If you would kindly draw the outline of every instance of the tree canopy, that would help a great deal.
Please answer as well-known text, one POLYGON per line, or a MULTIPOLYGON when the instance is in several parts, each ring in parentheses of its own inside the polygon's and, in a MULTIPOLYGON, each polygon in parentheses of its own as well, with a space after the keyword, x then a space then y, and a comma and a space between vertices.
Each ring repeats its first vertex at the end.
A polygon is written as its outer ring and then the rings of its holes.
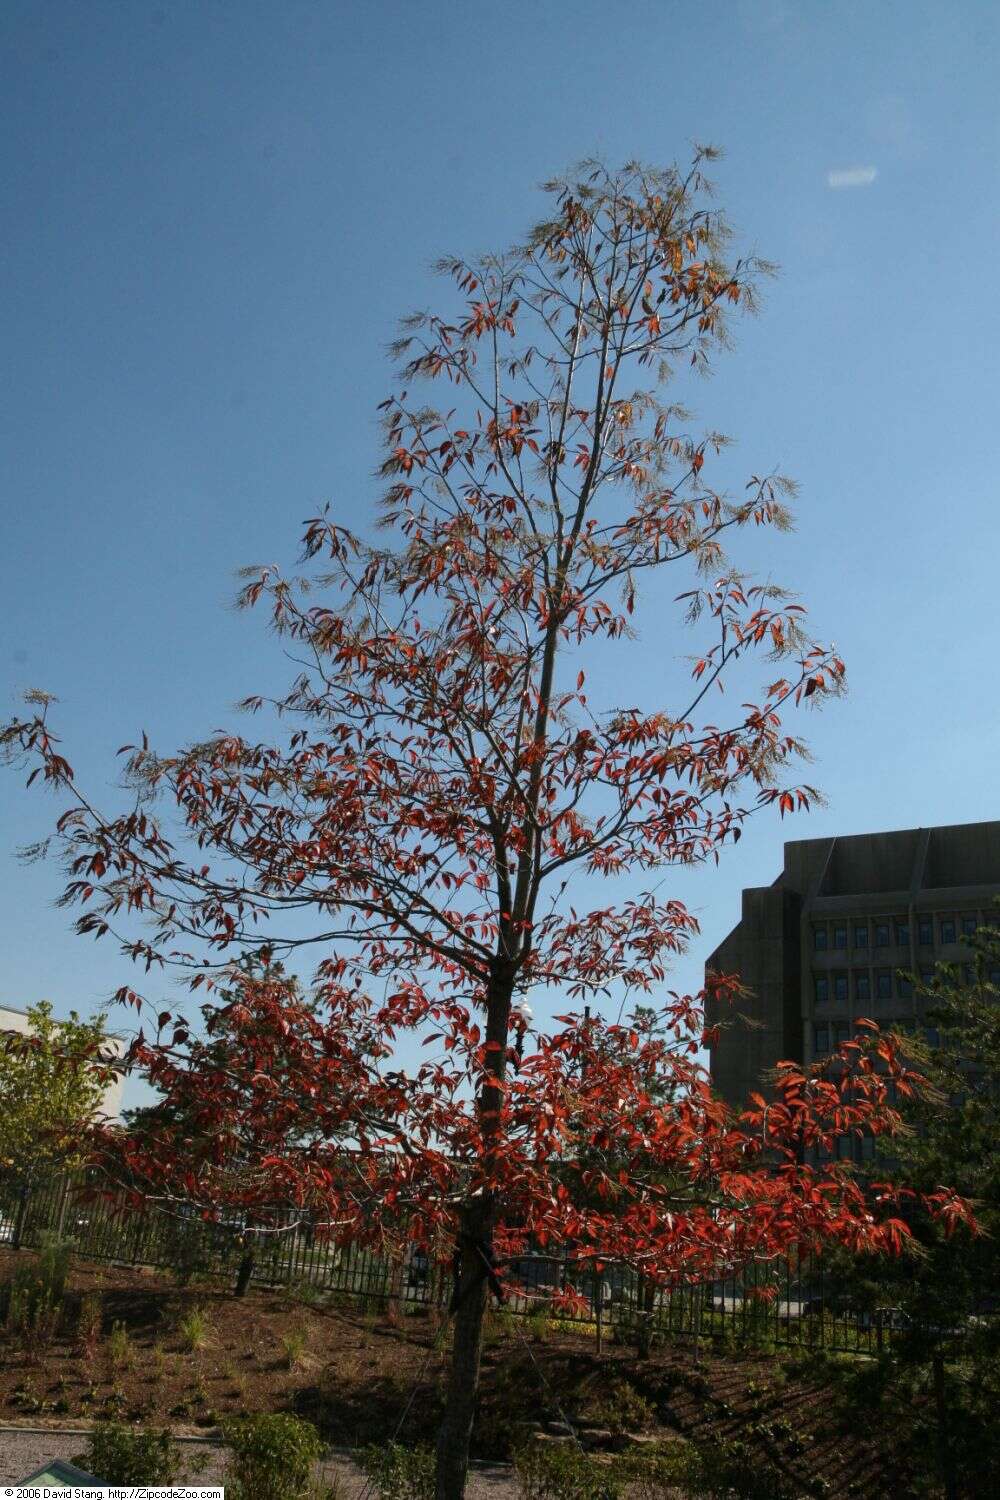
MULTIPOLYGON (((247 1039, 240 1092, 260 1119, 294 1101, 323 1118, 335 1150, 275 1150, 268 1167, 303 1199, 320 1191, 338 1233, 376 1237, 404 1218, 412 1237, 454 1236, 460 1261, 452 1378, 438 1454, 441 1497, 461 1494, 476 1387, 488 1263, 530 1237, 631 1261, 662 1282, 832 1239, 886 1249, 905 1232, 887 1200, 873 1208, 842 1165, 804 1166, 803 1149, 849 1129, 891 1128, 890 1086, 907 1087, 891 1042, 855 1047, 849 1074, 831 1082, 784 1069, 776 1096, 735 1117, 713 1098, 698 1058, 705 996, 663 995, 668 969, 698 924, 662 881, 669 868, 716 858, 758 808, 805 809, 814 793, 795 778, 803 743, 782 725, 788 713, 840 691, 844 663, 804 632, 803 607, 771 581, 757 581, 723 552, 746 531, 788 528, 792 483, 773 471, 751 474, 735 497, 727 490, 723 435, 701 432, 669 388, 684 367, 703 373, 728 338, 727 318, 754 309, 765 263, 729 254, 730 230, 712 203, 701 151, 689 171, 586 163, 573 177, 548 183, 549 214, 506 254, 443 259, 448 307, 409 318, 394 351, 400 379, 383 406, 382 545, 349 531, 328 509, 306 523, 301 575, 248 569, 241 601, 264 605, 299 669, 280 699, 256 693, 244 705, 291 723, 280 743, 223 733, 165 755, 144 742, 126 752, 135 803, 105 816, 76 784, 43 704, 6 728, 5 743, 71 798, 57 831, 81 934, 112 935, 145 970, 185 972, 193 988, 238 985, 247 1039), (225 967, 248 948, 262 959, 316 952, 312 992, 323 1025, 286 1028, 298 1060, 284 1081, 267 1066, 291 996, 225 967), (629 664, 642 583, 662 637, 656 702, 641 706, 629 664), (559 1011, 518 1053, 516 1000, 549 992, 559 1011), (661 1026, 642 1035, 612 1017, 630 995, 657 1004, 661 1026), (406 1037, 427 1047, 413 1068, 397 1060, 406 1037), (573 1164, 590 1173, 585 1192, 571 1192, 573 1164), (679 620, 664 607, 675 573, 679 620), (675 1193, 679 1178, 713 1191, 675 1193), (610 904, 588 904, 603 879, 610 904)), ((184 1059, 191 1032, 166 1011, 141 1055, 184 1059)), ((224 1111, 227 1094, 201 1081, 205 1111, 224 1111)), ((143 1008, 140 988, 124 984, 118 997, 143 1008)), ((941 1191, 934 1211, 963 1212, 941 1191)))
POLYGON ((108 1038, 105 1015, 83 1021, 74 1010, 65 1021, 54 1020, 51 1004, 43 1001, 27 1009, 28 1033, 0 1036, 0 1176, 25 1183, 51 1167, 75 1165, 86 1146, 88 1128, 96 1121, 104 1093, 114 1075, 109 1063, 108 1038))

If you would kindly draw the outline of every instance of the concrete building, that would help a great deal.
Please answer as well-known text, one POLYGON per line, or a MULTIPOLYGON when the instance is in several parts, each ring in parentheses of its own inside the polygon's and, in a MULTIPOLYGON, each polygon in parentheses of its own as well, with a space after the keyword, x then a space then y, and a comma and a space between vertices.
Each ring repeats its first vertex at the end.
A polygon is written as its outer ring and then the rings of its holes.
MULTIPOLYGON (((105 1119, 112 1121, 119 1120, 124 1086, 124 1074, 119 1071, 113 1083, 108 1086, 101 1101, 100 1112, 105 1119)), ((6 1006, 0 1005, 0 1035, 7 1033, 28 1034, 30 1030, 29 1018, 26 1012, 6 1006)), ((113 1035, 108 1036, 108 1060, 122 1056, 128 1045, 123 1038, 113 1035)))
POLYGON ((936 962, 969 963, 968 936, 985 920, 1000 925, 1000 914, 991 904, 1000 894, 1000 821, 786 842, 783 869, 771 886, 743 890, 741 919, 707 961, 706 972, 737 973, 752 994, 735 1006, 709 1007, 708 1022, 724 1028, 710 1055, 713 1086, 730 1102, 740 1104, 781 1059, 808 1063, 851 1036, 853 1017, 868 1016, 882 1024, 921 1022, 920 1004, 907 973, 929 977, 936 962))

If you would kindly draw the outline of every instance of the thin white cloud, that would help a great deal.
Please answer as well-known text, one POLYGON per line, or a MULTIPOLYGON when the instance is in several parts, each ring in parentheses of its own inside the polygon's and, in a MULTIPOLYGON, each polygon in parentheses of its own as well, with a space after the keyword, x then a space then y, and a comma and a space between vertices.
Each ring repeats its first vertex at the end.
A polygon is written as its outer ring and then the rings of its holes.
POLYGON ((845 169, 832 170, 827 173, 827 181, 828 187, 834 190, 855 188, 869 186, 877 179, 877 169, 873 166, 859 166, 845 169))

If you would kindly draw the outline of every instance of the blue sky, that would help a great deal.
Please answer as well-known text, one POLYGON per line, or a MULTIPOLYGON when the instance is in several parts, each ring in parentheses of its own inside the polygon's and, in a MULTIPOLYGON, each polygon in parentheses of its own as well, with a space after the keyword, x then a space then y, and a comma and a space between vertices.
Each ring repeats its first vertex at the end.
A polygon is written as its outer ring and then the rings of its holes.
MULTIPOLYGON (((835 640, 849 667, 850 697, 805 721, 829 807, 788 822, 763 814, 719 867, 675 882, 704 924, 675 982, 696 986, 704 957, 738 917, 740 887, 774 879, 784 838, 996 817, 998 492, 1000 301, 997 290, 1000 9, 992 3, 675 3, 669 0, 358 3, 5 2, 0 19, 4 252, 0 677, 5 710, 28 685, 55 692, 68 755, 83 782, 113 802, 115 749, 144 729, 165 748, 234 721, 233 701, 286 675, 261 621, 232 612, 233 571, 244 562, 293 562, 302 520, 328 499, 344 519, 363 526, 375 491, 376 405, 390 387, 384 349, 399 316, 440 296, 427 267, 440 252, 501 247, 539 212, 538 181, 588 153, 669 161, 699 138, 726 148, 715 180, 742 242, 781 263, 783 272, 712 382, 682 392, 708 425, 734 435, 733 477, 777 464, 802 482, 797 531, 766 554, 767 569, 802 593, 819 636, 835 640)), ((13 849, 47 831, 55 806, 0 775, 0 1002, 22 1006, 43 996, 89 1013, 127 973, 113 948, 79 941, 54 903, 59 871, 17 863, 13 849)), ((644 638, 632 649, 637 701, 653 703, 656 657, 690 644, 644 638)))

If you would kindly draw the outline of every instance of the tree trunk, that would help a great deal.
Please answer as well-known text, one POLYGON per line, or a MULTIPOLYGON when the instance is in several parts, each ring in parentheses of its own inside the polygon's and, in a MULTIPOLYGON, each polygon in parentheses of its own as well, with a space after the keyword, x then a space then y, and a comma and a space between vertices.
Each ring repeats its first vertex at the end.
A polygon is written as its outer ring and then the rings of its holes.
MULTIPOLYGON (((490 1289, 487 1273, 492 1264, 492 1239, 498 1205, 491 1191, 485 1191, 467 1200, 461 1213, 452 1355, 444 1415, 437 1440, 436 1500, 463 1500, 467 1475, 470 1441, 477 1403, 484 1316, 490 1289)), ((483 1153, 484 1177, 489 1185, 495 1148, 499 1139, 514 973, 514 966, 500 956, 494 962, 488 997, 485 1040, 488 1075, 482 1086, 477 1103, 483 1153)))
POLYGON ((949 1432, 945 1377, 944 1354, 939 1347, 932 1356, 933 1379, 938 1435, 939 1457, 943 1481, 945 1500, 959 1500, 959 1492, 953 1447, 949 1432))
POLYGON ((444 1416, 437 1439, 436 1500, 463 1500, 467 1475, 470 1443, 477 1402, 484 1318, 489 1290, 479 1246, 486 1247, 487 1216, 477 1204, 464 1217, 466 1228, 460 1249, 460 1272, 457 1288, 458 1305, 454 1315, 453 1345, 444 1416))

